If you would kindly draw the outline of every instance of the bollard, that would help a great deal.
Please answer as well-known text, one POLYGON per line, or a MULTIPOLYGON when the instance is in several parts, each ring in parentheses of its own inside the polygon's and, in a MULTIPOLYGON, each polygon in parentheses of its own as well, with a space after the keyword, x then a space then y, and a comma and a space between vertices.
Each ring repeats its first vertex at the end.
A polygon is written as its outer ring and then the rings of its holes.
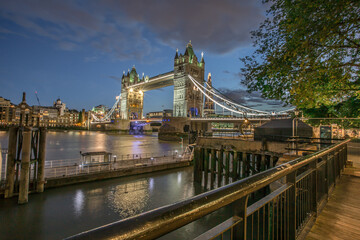
POLYGON ((44 191, 45 175, 45 169, 44 171, 45 165, 46 145, 46 128, 40 128, 40 132, 39 149, 38 169, 37 178, 37 186, 36 191, 38 192, 42 192, 44 191))
POLYGON ((10 198, 13 196, 14 186, 15 166, 16 150, 17 140, 17 136, 18 128, 16 127, 11 127, 9 130, 9 134, 8 153, 7 161, 6 180, 6 185, 5 189, 4 198, 10 198))
POLYGON ((18 202, 19 204, 23 204, 28 202, 29 179, 30 153, 31 155, 31 128, 27 127, 24 127, 23 136, 22 150, 21 161, 21 167, 20 182, 19 193, 18 202))

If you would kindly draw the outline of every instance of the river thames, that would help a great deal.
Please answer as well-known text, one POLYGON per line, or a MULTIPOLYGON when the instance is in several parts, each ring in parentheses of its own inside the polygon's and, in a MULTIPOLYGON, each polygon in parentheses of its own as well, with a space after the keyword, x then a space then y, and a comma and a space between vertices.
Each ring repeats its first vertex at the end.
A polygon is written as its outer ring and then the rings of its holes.
MULTIPOLYGON (((29 194, 29 203, 24 205, 17 205, 17 198, 2 200, 0 207, 0 217, 4 223, 0 225, 0 233, 1 239, 62 239, 78 233, 135 215, 149 210, 180 201, 205 191, 204 189, 193 181, 193 171, 191 167, 177 169, 141 175, 80 184, 52 189, 46 189, 43 194, 29 194)), ((70 131, 68 132, 49 132, 47 140, 47 160, 58 160, 79 158, 79 152, 98 151, 109 151, 116 155, 137 154, 155 152, 163 152, 171 150, 181 150, 181 143, 159 141, 156 135, 119 135, 110 133, 78 131, 70 131)), ((221 210, 220 215, 215 218, 211 214, 202 219, 174 232, 170 235, 162 237, 162 239, 186 239, 195 237, 228 217, 227 210, 221 210)), ((7 132, 0 132, 0 142, 3 148, 7 148, 7 132)))

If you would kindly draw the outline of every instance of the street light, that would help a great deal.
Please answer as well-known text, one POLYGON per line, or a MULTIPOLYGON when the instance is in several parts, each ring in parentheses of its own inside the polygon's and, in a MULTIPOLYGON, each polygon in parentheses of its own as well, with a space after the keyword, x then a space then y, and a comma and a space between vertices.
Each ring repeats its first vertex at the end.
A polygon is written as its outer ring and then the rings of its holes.
MULTIPOLYGON (((295 136, 299 135, 298 134, 297 130, 298 122, 298 116, 300 111, 296 109, 294 111, 295 116, 292 121, 292 136, 293 140, 292 149, 294 149, 295 147, 295 136), (295 125, 295 119, 296 121, 296 126, 295 125), (296 128, 296 132, 295 129, 295 127, 296 128)), ((296 155, 298 155, 297 147, 296 146, 296 155)))

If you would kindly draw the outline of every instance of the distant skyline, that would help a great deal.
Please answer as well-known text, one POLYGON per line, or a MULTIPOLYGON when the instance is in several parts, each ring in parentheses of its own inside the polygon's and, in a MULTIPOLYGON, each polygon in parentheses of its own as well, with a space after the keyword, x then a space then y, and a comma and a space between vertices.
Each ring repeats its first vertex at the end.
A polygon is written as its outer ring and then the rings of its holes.
MULTIPOLYGON (((138 73, 152 76, 173 70, 173 60, 177 48, 184 54, 186 44, 191 40, 195 52, 198 57, 204 51, 205 65, 205 75, 211 72, 214 86, 246 106, 269 111, 280 109, 281 103, 274 101, 265 101, 258 93, 248 94, 245 87, 240 84, 241 77, 239 73, 242 65, 239 58, 250 55, 253 50, 249 32, 256 29, 265 18, 266 7, 259 1, 236 0, 222 1, 209 0, 195 1, 186 0, 182 1, 118 1, 114 0, 96 1, 36 1, 14 0, 0 2, 0 95, 17 105, 21 100, 23 90, 27 93, 27 102, 31 105, 38 105, 34 91, 37 91, 41 104, 49 106, 59 97, 70 109, 88 109, 101 104, 111 107, 121 89, 120 80, 123 72, 135 66, 138 73)), ((173 86, 167 88, 145 92, 144 113, 173 108, 173 86)))

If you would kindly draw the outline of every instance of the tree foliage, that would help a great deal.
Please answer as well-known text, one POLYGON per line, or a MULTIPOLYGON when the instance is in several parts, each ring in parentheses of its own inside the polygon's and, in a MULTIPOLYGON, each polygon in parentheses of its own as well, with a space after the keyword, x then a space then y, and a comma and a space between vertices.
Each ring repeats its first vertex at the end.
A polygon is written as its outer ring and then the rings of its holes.
POLYGON ((360 0, 350 0, 265 0, 264 3, 272 3, 268 13, 268 17, 261 25, 257 31, 252 32, 252 36, 256 49, 253 55, 241 59, 244 64, 242 71, 244 78, 243 83, 248 86, 250 91, 260 91, 265 98, 277 99, 300 108, 314 108, 336 106, 341 106, 342 102, 359 103, 354 99, 360 99, 360 29, 360 0))

